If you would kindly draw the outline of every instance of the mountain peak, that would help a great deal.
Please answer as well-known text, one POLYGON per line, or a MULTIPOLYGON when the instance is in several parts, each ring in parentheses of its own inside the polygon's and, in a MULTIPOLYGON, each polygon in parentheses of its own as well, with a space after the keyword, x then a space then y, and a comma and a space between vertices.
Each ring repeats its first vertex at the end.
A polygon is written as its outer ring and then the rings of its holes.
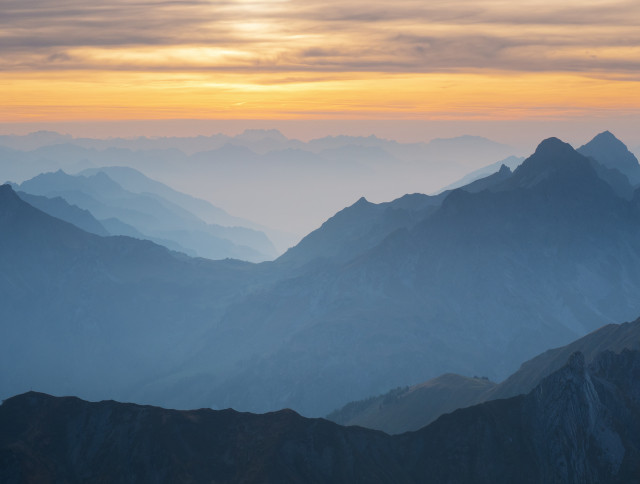
POLYGON ((253 142, 262 141, 267 139, 281 141, 286 141, 287 139, 279 130, 275 129, 246 129, 240 134, 235 136, 235 139, 241 140, 249 142, 253 142))
POLYGON ((598 134, 590 141, 578 150, 584 149, 595 148, 614 150, 620 150, 626 153, 628 150, 625 144, 617 138, 614 134, 607 130, 598 134))
POLYGON ((637 185, 640 181, 640 164, 635 156, 630 152, 625 144, 608 131, 604 131, 596 136, 586 144, 580 147, 577 151, 584 155, 593 159, 600 164, 606 167, 615 169, 626 175, 632 185, 637 185))
POLYGON ((17 194, 15 192, 11 186, 10 184, 2 184, 4 185, 0 185, 0 202, 4 202, 8 200, 12 200, 18 198, 17 194))
POLYGON ((620 141, 616 138, 614 134, 607 130, 605 130, 594 137, 592 141, 601 140, 611 140, 620 141))
POLYGON ((522 187, 531 187, 547 179, 553 174, 571 172, 572 176, 584 170, 592 170, 587 159, 573 149, 573 147, 557 138, 553 137, 544 140, 539 144, 534 153, 528 158, 514 171, 514 175, 506 182, 522 187))
MULTIPOLYGON (((571 145, 556 138, 548 138, 540 143, 534 153, 515 170, 513 176, 507 179, 501 188, 511 189, 516 187, 527 188, 544 185, 546 191, 554 186, 553 193, 562 198, 575 197, 580 193, 583 201, 592 200, 596 193, 606 197, 613 191, 615 195, 623 198, 630 199, 632 195, 628 180, 620 173, 611 169, 607 166, 587 154, 573 149, 571 145)), ((611 152, 605 149, 606 154, 611 152)))
POLYGON ((555 137, 551 137, 542 141, 537 147, 535 151, 535 155, 561 155, 569 153, 573 153, 575 151, 571 145, 555 137))

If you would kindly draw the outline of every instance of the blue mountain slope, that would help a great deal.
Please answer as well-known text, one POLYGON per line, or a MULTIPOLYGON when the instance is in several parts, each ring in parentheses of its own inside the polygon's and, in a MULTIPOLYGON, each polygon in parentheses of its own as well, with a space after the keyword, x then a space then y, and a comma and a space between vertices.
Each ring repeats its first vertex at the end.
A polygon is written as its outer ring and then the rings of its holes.
POLYGON ((34 387, 57 393, 79 393, 89 398, 125 397, 125 390, 140 380, 177 365, 197 343, 199 337, 210 325, 212 316, 230 298, 254 279, 247 270, 253 265, 236 261, 215 262, 189 258, 150 242, 124 237, 102 237, 85 232, 71 224, 45 214, 20 199, 8 184, 0 188, 0 288, 3 316, 0 326, 0 366, 12 370, 0 372, 0 393, 2 397, 34 387))
POLYGON ((577 151, 586 156, 592 158, 605 167, 618 170, 625 175, 633 186, 640 184, 640 164, 634 154, 619 140, 610 131, 606 131, 599 134, 588 143, 580 147, 577 151))
MULTIPOLYGON (((263 233, 241 227, 225 227, 207 224, 185 208, 154 193, 138 193, 127 190, 102 171, 86 176, 73 176, 60 171, 40 175, 22 183, 20 189, 32 194, 62 197, 68 202, 89 210, 98 220, 117 219, 151 240, 168 245, 171 249, 185 250, 192 254, 213 259, 234 258, 255 261, 262 261, 275 256, 275 249, 268 239, 263 233)), ((129 230, 114 233, 133 235, 129 230)), ((110 222, 112 229, 119 228, 110 222)), ((153 185, 150 180, 146 185, 153 185)), ((171 193, 167 186, 165 191, 171 193)))
MULTIPOLYGON (((633 319, 640 311, 637 294, 640 289, 640 217, 637 205, 619 196, 608 183, 601 179, 589 160, 558 139, 548 139, 519 168, 487 190, 471 193, 462 189, 451 192, 433 212, 414 225, 391 232, 375 246, 323 264, 312 265, 254 295, 226 311, 217 330, 245 336, 248 347, 261 348, 250 355, 239 350, 229 356, 218 331, 210 333, 207 354, 227 354, 239 371, 202 399, 223 407, 231 403, 253 410, 291 406, 313 415, 332 410, 330 402, 348 401, 352 395, 367 396, 400 385, 410 384, 448 372, 486 375, 495 380, 503 379, 524 360, 551 346, 562 345, 606 323, 633 319), (276 388, 296 389, 283 395, 276 388), (312 379, 317 385, 304 385, 312 379)), ((362 201, 326 225, 342 236, 358 226, 340 220, 353 212, 353 220, 366 221, 381 209, 362 201)), ((216 357, 198 356, 215 366, 216 357)), ((316 251, 327 243, 318 242, 310 252, 316 251)))

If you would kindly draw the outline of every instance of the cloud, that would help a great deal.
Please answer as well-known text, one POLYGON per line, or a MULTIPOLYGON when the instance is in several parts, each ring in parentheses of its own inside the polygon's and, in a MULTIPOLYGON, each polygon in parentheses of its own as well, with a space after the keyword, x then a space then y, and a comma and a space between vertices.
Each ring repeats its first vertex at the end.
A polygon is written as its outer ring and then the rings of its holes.
POLYGON ((637 1, 569 0, 560 3, 549 0, 527 0, 515 3, 504 0, 454 0, 445 3, 425 2, 421 0, 371 1, 355 0, 229 0, 217 1, 195 0, 113 0, 105 4, 87 0, 4 0, 0 26, 0 70, 14 70, 89 69, 156 71, 234 71, 344 72, 369 71, 395 73, 413 73, 479 70, 619 72, 621 76, 640 68, 640 5, 637 1))

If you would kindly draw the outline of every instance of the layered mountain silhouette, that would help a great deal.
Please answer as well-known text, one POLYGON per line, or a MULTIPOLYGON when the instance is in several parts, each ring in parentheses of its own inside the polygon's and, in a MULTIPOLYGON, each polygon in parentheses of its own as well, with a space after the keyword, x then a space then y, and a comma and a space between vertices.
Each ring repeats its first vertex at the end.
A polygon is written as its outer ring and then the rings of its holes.
POLYGON ((495 173, 501 169, 503 165, 507 167, 512 171, 525 160, 521 157, 511 156, 503 160, 491 164, 473 171, 455 182, 445 187, 445 190, 451 190, 465 186, 475 181, 495 173))
POLYGON ((607 325, 565 346, 549 350, 522 364, 521 368, 499 384, 477 376, 472 378, 454 374, 446 374, 423 383, 409 387, 393 389, 384 395, 350 403, 329 415, 329 419, 343 425, 356 425, 384 431, 391 434, 397 434, 421 428, 435 420, 443 414, 485 401, 511 397, 529 392, 545 378, 562 367, 572 353, 579 352, 583 354, 587 362, 591 362, 597 355, 605 351, 619 353, 626 349, 633 350, 640 350, 640 319, 630 323, 607 325))
MULTIPOLYGON (((215 207, 170 189, 164 185, 149 179, 135 170, 123 168, 112 168, 104 171, 92 170, 83 175, 72 176, 60 171, 42 174, 20 184, 18 189, 33 195, 60 197, 68 202, 91 212, 102 224, 111 235, 141 236, 193 256, 206 257, 212 259, 235 258, 257 262, 273 258, 276 254, 275 248, 264 233, 244 227, 228 227, 206 223, 183 206, 195 206, 215 212, 215 207), (121 178, 135 191, 125 189, 108 175, 107 170, 121 178)), ((218 210, 218 215, 225 213, 218 210)))
MULTIPOLYGON (((370 203, 363 197, 354 204, 339 212, 320 227, 301 240, 300 243, 290 249, 278 259, 278 263, 288 265, 302 265, 312 263, 323 264, 329 261, 333 263, 347 261, 381 243, 387 236, 400 229, 411 229, 434 212, 452 191, 446 190, 439 194, 431 196, 417 193, 406 195, 393 201, 378 204, 370 203)), ((496 172, 468 183, 461 189, 470 193, 476 193, 495 186, 499 182, 508 178, 513 173, 504 163, 496 172)))
POLYGON ((179 366, 189 352, 198 345, 198 339, 221 304, 254 279, 251 275, 243 276, 250 264, 232 260, 216 262, 190 258, 150 242, 126 237, 100 237, 38 210, 25 202, 7 185, 1 185, 0 191, 0 290, 3 312, 0 341, 0 366, 11 371, 0 371, 0 392, 5 398, 17 389, 41 388, 46 391, 126 398, 131 387, 139 381, 179 366))
POLYGON ((476 484, 560 482, 570 484, 635 482, 640 471, 640 408, 637 384, 640 373, 640 352, 626 350, 621 353, 603 352, 588 366, 582 353, 573 353, 564 366, 540 382, 528 395, 493 401, 448 414, 419 431, 395 436, 355 427, 345 428, 322 419, 306 419, 288 410, 263 415, 211 410, 179 411, 107 401, 93 404, 76 398, 57 398, 32 391, 4 401, 0 408, 0 480, 6 484, 37 481, 66 482, 275 482, 472 483, 476 484))
POLYGON ((69 393, 92 399, 112 397, 179 408, 208 407, 260 411, 289 407, 311 416, 324 415, 346 403, 449 373, 485 376, 494 381, 505 379, 525 360, 549 348, 565 344, 607 323, 631 320, 640 314, 640 194, 627 198, 599 174, 598 164, 557 139, 548 139, 513 173, 506 167, 490 177, 438 196, 410 195, 380 206, 363 200, 345 210, 276 262, 256 265, 230 261, 212 263, 172 253, 152 243, 122 238, 98 238, 44 215, 8 191, 2 209, 3 233, 11 233, 15 243, 1 247, 3 305, 8 323, 2 326, 0 357, 18 369, 0 384, 5 397, 34 387, 51 393, 69 393))
MULTIPOLYGON (((310 243, 310 258, 325 257, 323 262, 315 264, 256 293, 226 311, 216 332, 211 332, 207 353, 195 358, 213 368, 219 363, 213 356, 224 350, 219 330, 236 334, 252 347, 265 349, 244 356, 240 347, 231 356, 239 373, 216 386, 203 401, 215 401, 217 406, 235 405, 254 411, 290 406, 310 415, 322 414, 331 401, 350 400, 347 396, 359 394, 362 398, 398 386, 410 385, 447 372, 486 376, 498 382, 517 369, 521 362, 550 347, 562 345, 609 322, 629 321, 640 313, 640 302, 635 295, 640 288, 640 231, 638 206, 621 196, 595 170, 591 161, 558 139, 545 140, 521 166, 475 193, 459 189, 450 193, 422 219, 396 231, 389 230, 374 247, 348 245, 384 222, 374 214, 380 209, 363 201, 343 212, 299 245, 310 243), (321 232, 340 234, 334 247, 321 232), (282 394, 276 388, 295 389, 282 394)), ((192 398, 186 389, 180 395, 192 398)))
POLYGON ((52 216, 70 223, 87 232, 102 236, 108 236, 110 233, 101 222, 96 219, 89 211, 70 204, 67 201, 60 197, 51 198, 22 192, 17 192, 18 196, 23 200, 34 207, 52 216))
POLYGON ((175 190, 164 184, 149 178, 139 171, 125 166, 109 166, 84 170, 79 174, 85 176, 92 176, 102 172, 126 190, 133 193, 152 195, 168 201, 195 215, 209 224, 214 224, 227 227, 237 227, 256 228, 253 222, 230 215, 222 209, 213 205, 209 202, 175 190))
MULTIPOLYGON (((236 215, 258 221, 272 230, 251 225, 232 223, 266 232, 281 253, 297 243, 302 236, 315 229, 331 215, 363 196, 371 200, 390 200, 411 192, 433 192, 473 170, 514 154, 515 149, 480 137, 467 136, 434 140, 428 143, 401 143, 372 136, 366 137, 341 136, 320 138, 306 142, 287 138, 276 130, 248 130, 237 136, 214 135, 185 138, 174 137, 121 139, 79 139, 48 133, 0 137, 0 180, 24 181, 41 173, 61 169, 71 174, 107 166, 123 166, 136 169, 172 187, 210 201, 236 215)), ((207 222, 225 226, 231 224, 206 218, 191 207, 191 211, 207 222)))

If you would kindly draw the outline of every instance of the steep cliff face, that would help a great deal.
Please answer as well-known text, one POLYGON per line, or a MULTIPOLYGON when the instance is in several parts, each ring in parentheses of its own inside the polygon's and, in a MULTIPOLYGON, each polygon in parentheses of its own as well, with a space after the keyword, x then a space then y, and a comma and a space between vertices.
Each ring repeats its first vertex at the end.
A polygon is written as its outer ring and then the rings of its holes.
POLYGON ((598 377, 587 370, 583 353, 575 353, 570 358, 566 366, 545 380, 529 395, 523 408, 526 415, 531 415, 530 424, 537 461, 541 463, 541 477, 544 482, 580 483, 601 482, 606 476, 618 474, 625 452, 621 437, 614 427, 612 414, 601 400, 601 395, 606 399, 612 388, 602 387, 598 393, 594 383, 598 377))
POLYGON ((640 421, 638 417, 640 409, 640 352, 626 350, 619 354, 604 351, 587 368, 582 353, 573 354, 565 366, 545 379, 530 394, 503 400, 496 400, 448 414, 418 432, 406 434, 396 437, 403 445, 403 453, 414 471, 413 476, 417 483, 426 476, 439 483, 558 483, 567 484, 640 482, 640 421))
POLYGON ((378 432, 355 427, 342 427, 321 419, 307 419, 287 410, 261 415, 224 410, 177 411, 113 402, 90 403, 74 398, 57 398, 31 392, 5 401, 0 408, 0 481, 4 483, 39 482, 175 482, 261 483, 265 482, 338 483, 471 483, 475 484, 520 483, 632 483, 640 479, 640 352, 626 350, 619 354, 604 352, 587 367, 581 353, 573 354, 565 366, 548 377, 528 395, 492 401, 445 415, 422 430, 393 437, 378 432))

